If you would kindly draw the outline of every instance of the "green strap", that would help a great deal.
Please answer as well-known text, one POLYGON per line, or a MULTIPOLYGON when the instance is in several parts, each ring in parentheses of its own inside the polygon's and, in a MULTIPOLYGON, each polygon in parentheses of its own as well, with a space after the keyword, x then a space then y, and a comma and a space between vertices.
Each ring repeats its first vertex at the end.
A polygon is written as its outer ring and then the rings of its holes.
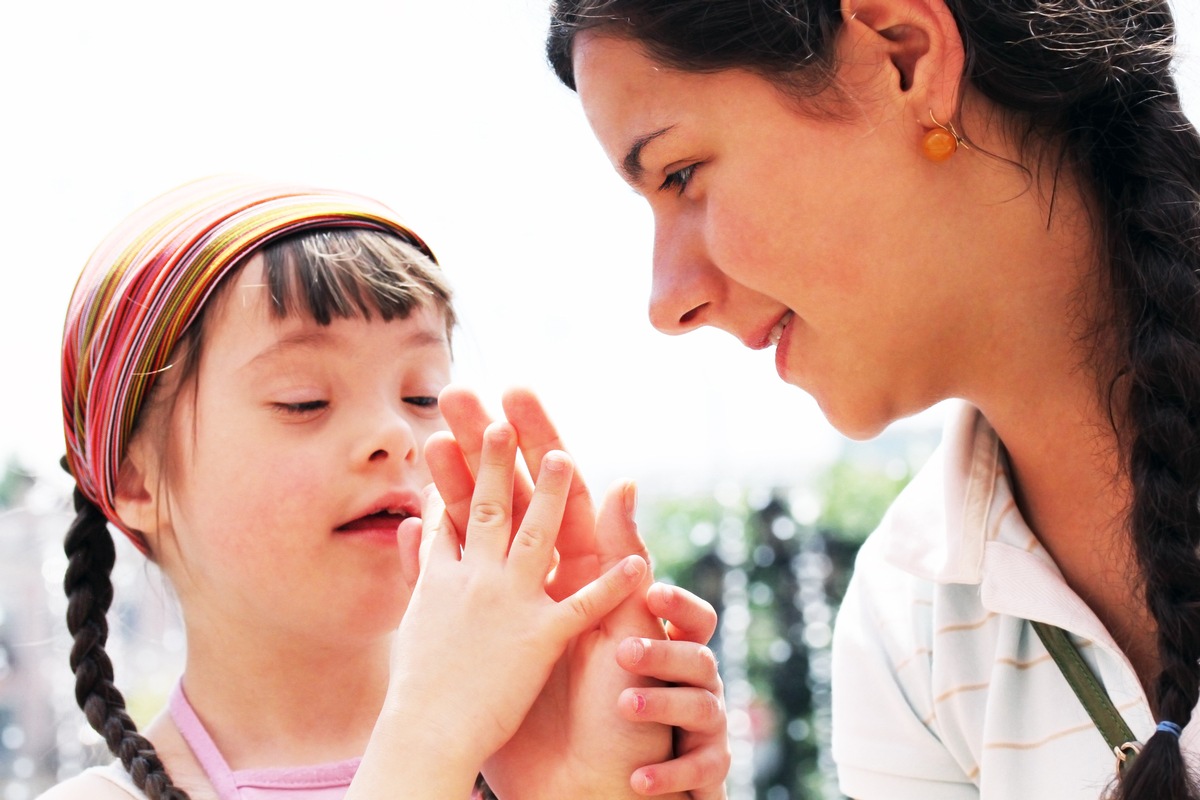
POLYGON ((1140 745, 1090 668, 1073 645, 1065 631, 1060 628, 1042 622, 1030 621, 1034 629, 1101 734, 1118 759, 1119 770, 1123 770, 1129 766, 1140 749, 1140 745))

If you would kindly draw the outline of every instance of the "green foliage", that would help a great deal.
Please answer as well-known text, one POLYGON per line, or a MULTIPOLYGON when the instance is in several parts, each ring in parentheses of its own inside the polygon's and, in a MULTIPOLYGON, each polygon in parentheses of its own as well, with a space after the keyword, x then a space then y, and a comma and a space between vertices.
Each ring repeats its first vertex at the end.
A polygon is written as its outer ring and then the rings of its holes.
POLYGON ((640 520, 639 529, 653 558, 656 577, 678 580, 681 573, 687 573, 702 550, 708 550, 704 532, 722 513, 719 503, 710 495, 692 497, 675 497, 656 499, 649 504, 640 520))
POLYGON ((844 541, 860 543, 873 531, 894 499, 912 477, 911 468, 906 466, 898 471, 857 464, 851 461, 843 460, 834 464, 819 480, 822 502, 822 510, 816 525, 832 538, 844 541))

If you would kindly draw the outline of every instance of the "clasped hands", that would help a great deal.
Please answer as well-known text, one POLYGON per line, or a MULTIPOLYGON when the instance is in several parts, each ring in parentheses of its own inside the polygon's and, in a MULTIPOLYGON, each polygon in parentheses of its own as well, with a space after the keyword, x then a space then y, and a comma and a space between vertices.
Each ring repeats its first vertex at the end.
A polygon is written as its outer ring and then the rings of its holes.
POLYGON ((540 403, 529 391, 512 390, 503 397, 504 421, 493 423, 475 394, 450 386, 438 400, 450 430, 430 437, 424 452, 437 488, 427 491, 422 525, 400 527, 402 562, 412 595, 393 650, 393 685, 434 687, 428 674, 416 682, 418 669, 437 672, 439 723, 431 732, 453 763, 469 770, 476 763, 499 798, 669 796, 722 800, 729 758, 722 684, 708 643, 717 620, 710 605, 683 588, 652 583, 648 555, 633 520, 635 488, 620 482, 607 492, 598 510, 540 403), (453 656, 446 654, 447 631, 461 631, 453 656), (516 468, 518 453, 536 480, 532 485, 516 468))

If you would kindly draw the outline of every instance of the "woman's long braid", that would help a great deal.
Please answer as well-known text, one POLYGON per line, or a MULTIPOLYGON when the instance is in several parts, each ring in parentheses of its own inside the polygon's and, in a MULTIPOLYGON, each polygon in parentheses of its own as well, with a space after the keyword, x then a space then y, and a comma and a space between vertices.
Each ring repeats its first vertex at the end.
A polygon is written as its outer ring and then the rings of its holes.
MULTIPOLYGON (((1096 217, 1109 267, 1107 278, 1113 301, 1112 339, 1099 340, 1096 352, 1111 352, 1111 361, 1097 364, 1100 376, 1117 375, 1110 402, 1121 433, 1122 454, 1132 488, 1128 525, 1141 574, 1147 606, 1156 623, 1160 672, 1151 689, 1158 719, 1185 726, 1200 695, 1200 384, 1200 138, 1182 110, 1170 67, 1175 41, 1174 23, 1166 0, 1115 0, 1082 4, 1060 0, 1023 0, 1002 4, 972 0, 949 0, 968 35, 968 74, 987 97, 1030 116, 1035 130, 1064 139, 1067 153, 1096 199, 1096 217)), ((1154 733, 1114 791, 1119 800, 1197 800, 1177 737, 1169 731, 1154 733)))
POLYGON ((107 613, 113 598, 111 573, 115 560, 115 547, 104 514, 77 487, 74 492, 74 503, 77 514, 68 531, 64 548, 69 561, 63 587, 68 598, 67 624, 74 641, 69 661, 76 678, 76 699, 92 727, 103 736, 109 748, 121 761, 137 785, 152 800, 188 800, 188 794, 174 786, 152 744, 138 732, 135 724, 126 711, 124 698, 114 684, 112 663, 105 649, 108 633, 107 613))
MULTIPOLYGON (((1117 418, 1123 420, 1123 454, 1133 490, 1128 525, 1141 572, 1147 606, 1156 623, 1160 672, 1151 689, 1158 719, 1186 727, 1200 694, 1200 357, 1200 139, 1183 112, 1169 66, 1175 30, 1165 3, 1145 0, 1094 18, 1099 26, 1118 24, 1120 30, 1092 30, 1092 49, 1075 53, 1088 56, 1098 82, 1085 79, 1067 115, 1066 135, 1098 200, 1117 327, 1116 384, 1128 396, 1115 398, 1117 418)), ((1115 790, 1120 800, 1195 800, 1198 796, 1190 781, 1177 734, 1155 731, 1115 790)))
MULTIPOLYGON (((1200 148, 1200 141, 1181 109, 1173 80, 1161 70, 1115 113, 1107 130, 1097 127, 1092 169, 1111 223, 1109 242, 1117 315, 1125 321, 1125 380, 1129 388, 1127 416, 1132 428, 1126 459, 1133 489, 1129 525, 1142 574, 1147 605, 1157 624, 1160 672, 1152 688, 1158 718, 1185 727, 1200 696, 1200 382, 1200 148)), ((1126 776, 1117 796, 1127 800, 1198 797, 1190 783, 1178 736, 1166 731, 1154 733, 1126 776)))

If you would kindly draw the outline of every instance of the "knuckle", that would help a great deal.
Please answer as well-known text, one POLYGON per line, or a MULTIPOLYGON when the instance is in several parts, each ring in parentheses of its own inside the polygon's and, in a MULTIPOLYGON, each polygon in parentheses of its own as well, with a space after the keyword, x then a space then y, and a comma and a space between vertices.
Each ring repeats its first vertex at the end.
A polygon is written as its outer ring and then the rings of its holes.
POLYGON ((528 551, 538 549, 541 540, 537 533, 528 529, 522 528, 517 532, 512 541, 511 549, 528 551))
POLYGON ((707 678, 715 678, 719 684, 719 665, 715 653, 707 646, 701 645, 698 649, 697 655, 704 673, 707 678))
POLYGON ((570 605, 570 609, 573 613, 575 617, 581 621, 590 620, 594 615, 596 607, 594 600, 590 596, 578 597, 570 605))
POLYGON ((470 519, 473 523, 486 526, 495 526, 506 523, 508 518, 507 509, 500 503, 488 501, 481 501, 472 504, 470 515, 470 519))
POLYGON ((720 701, 715 695, 710 692, 702 692, 697 702, 699 716, 702 721, 706 723, 711 723, 720 719, 723 715, 720 701))

